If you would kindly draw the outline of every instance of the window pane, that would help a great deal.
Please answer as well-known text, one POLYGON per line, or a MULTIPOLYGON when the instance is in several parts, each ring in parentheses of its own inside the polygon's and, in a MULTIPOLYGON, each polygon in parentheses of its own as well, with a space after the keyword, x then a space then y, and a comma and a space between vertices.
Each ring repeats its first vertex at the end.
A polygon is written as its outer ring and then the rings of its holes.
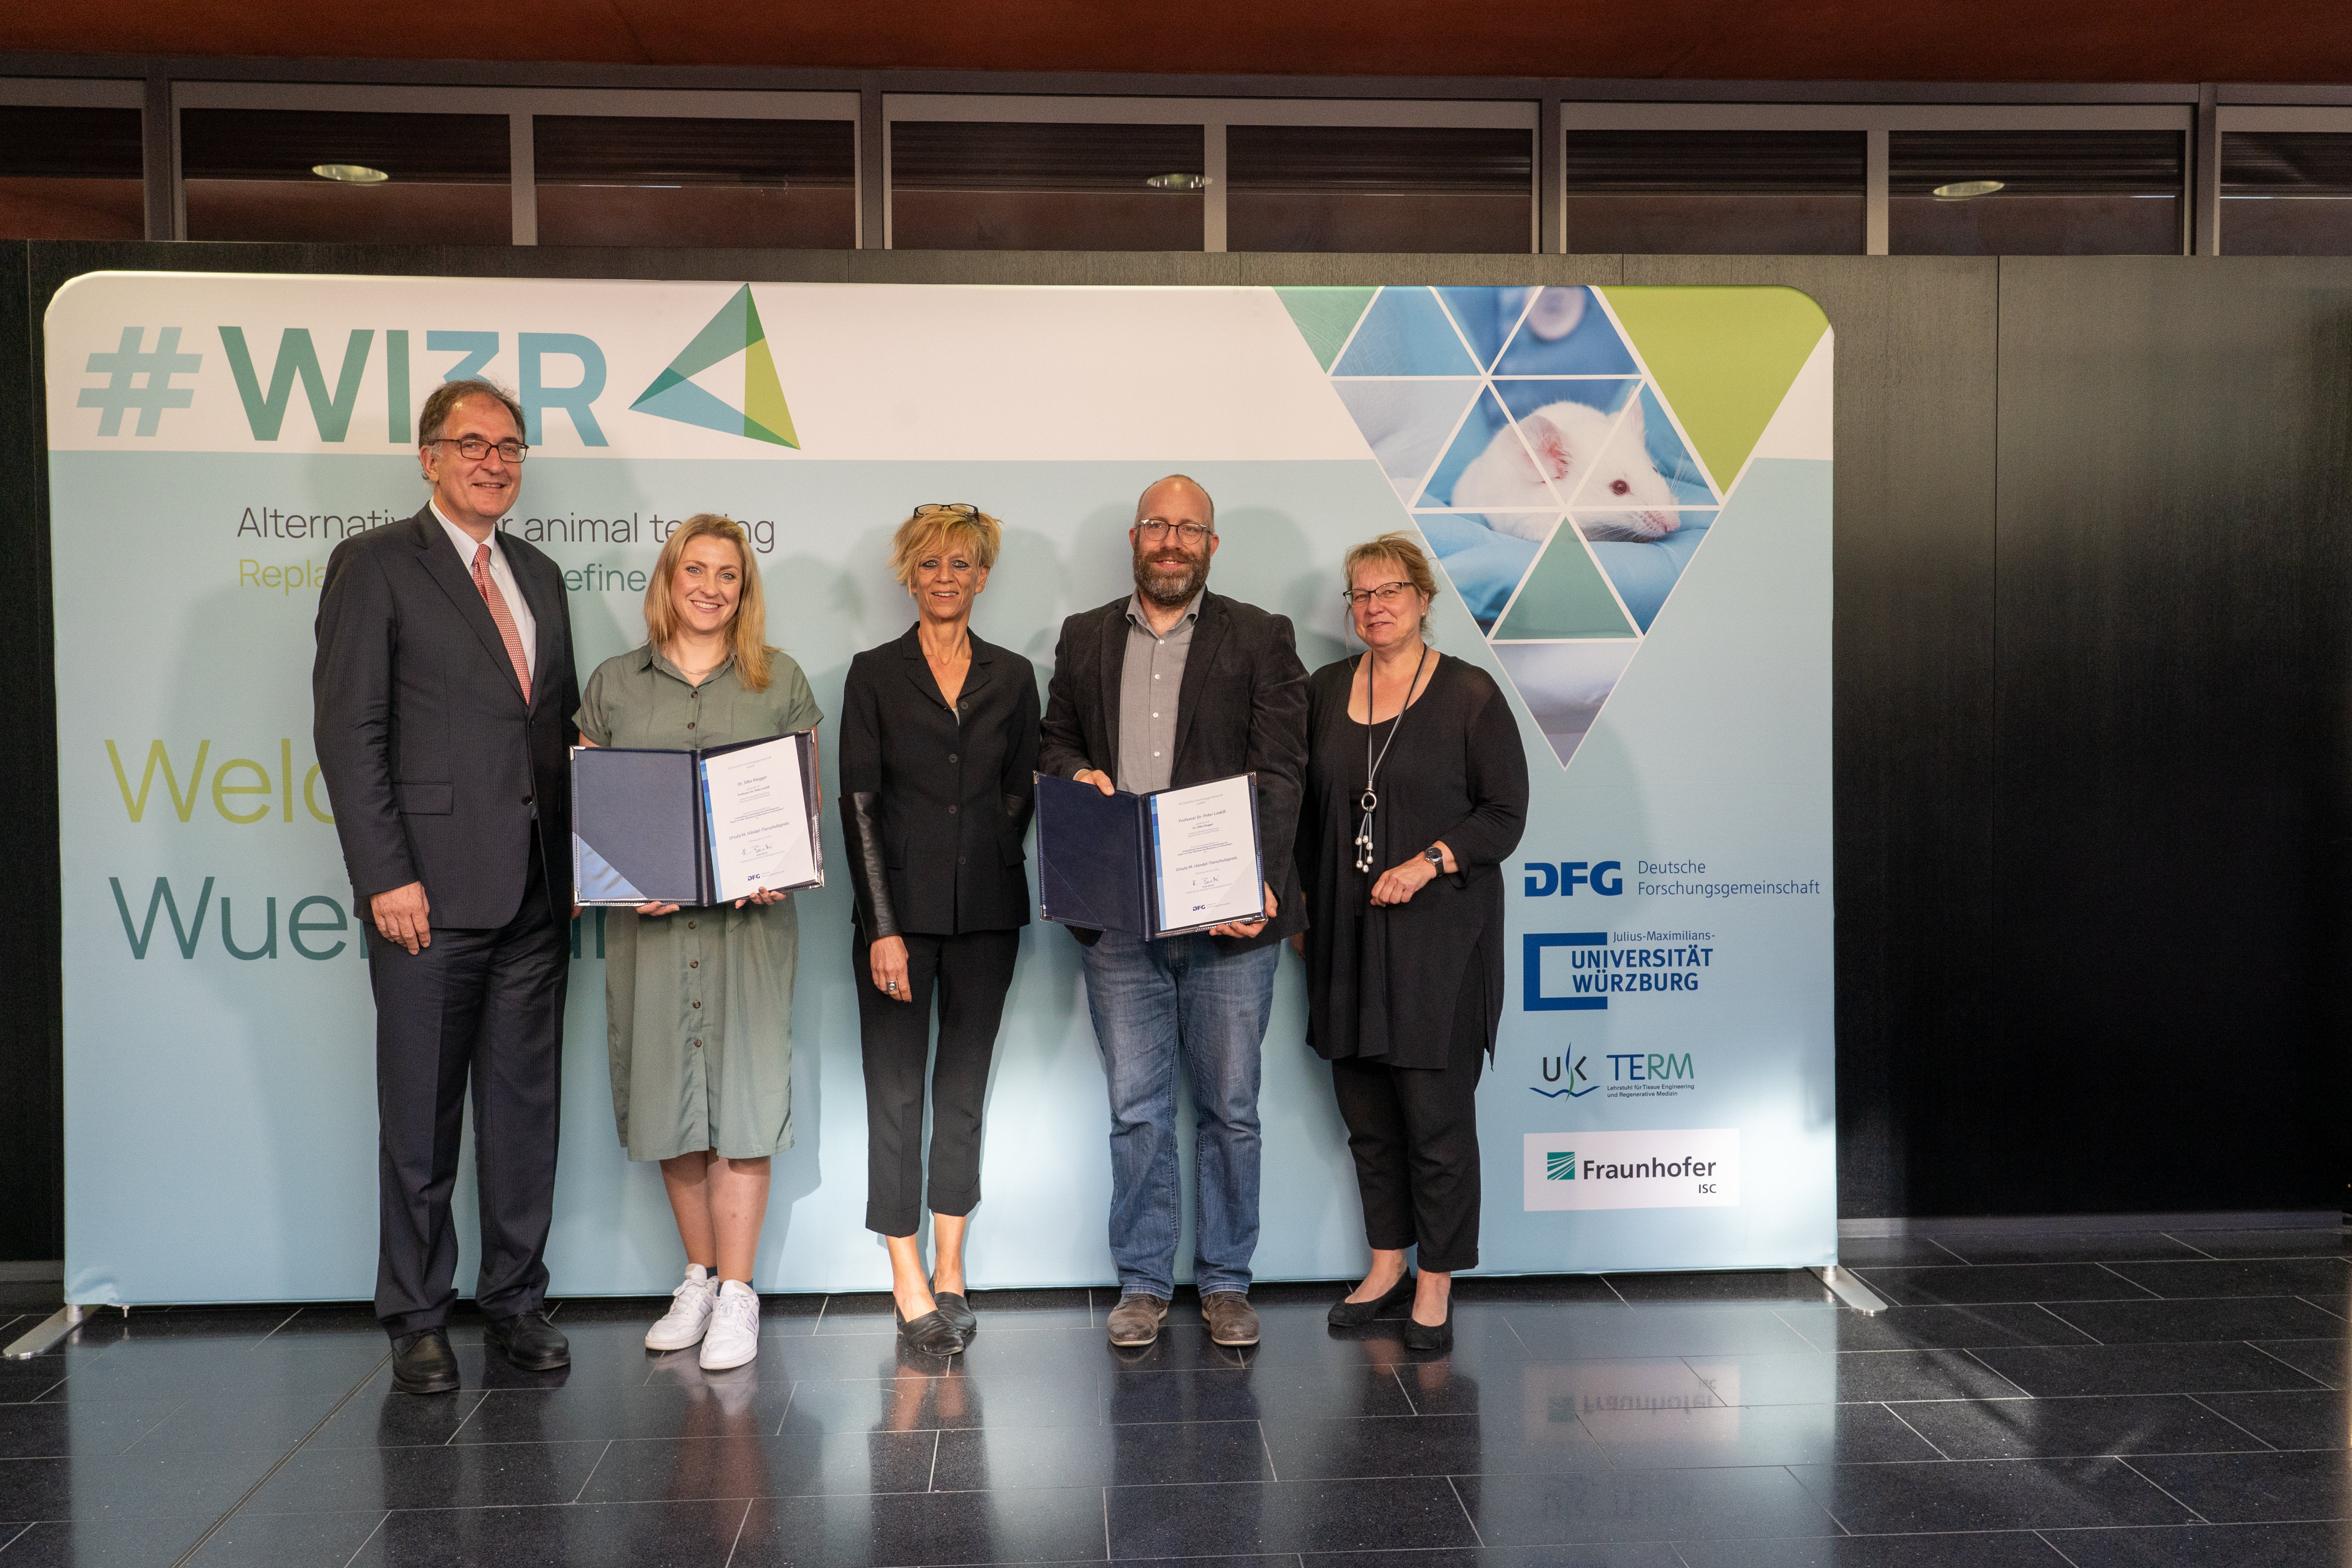
POLYGON ((512 241, 509 120, 503 115, 314 112, 287 110, 188 110, 180 118, 188 236, 192 239, 505 245, 512 241), (314 174, 318 165, 354 166, 389 176, 377 184, 346 184, 314 174))
POLYGON ((2221 245, 2226 254, 2352 256, 2352 133, 2230 132, 2222 136, 2221 245))
POLYGON ((0 238, 142 238, 144 233, 142 115, 136 109, 21 107, 0 107, 0 238))
POLYGON ((533 121, 533 154, 539 241, 544 245, 608 245, 851 248, 856 246, 855 126, 851 121, 743 120, 540 116, 533 121))
POLYGON ((1945 255, 2179 254, 2183 247, 2184 137, 2178 132, 1894 132, 1889 153, 1889 252, 1945 255), (1972 182, 2000 182, 2000 189, 1969 198, 1937 197, 1936 189, 1972 182))
POLYGON ((890 126, 892 247, 908 249, 1199 250, 1203 243, 1200 191, 1156 189, 1146 182, 1166 174, 1197 176, 1203 171, 1203 144, 1201 126, 897 121, 890 126))
POLYGON ((1234 125, 1227 131, 1227 245, 1234 251, 1337 252, 1528 252, 1533 237, 1532 134, 1519 129, 1234 125))
POLYGON ((1573 252, 1656 254, 1860 254, 1864 240, 1864 138, 1862 132, 1573 131, 1565 133, 1567 247, 1573 252))

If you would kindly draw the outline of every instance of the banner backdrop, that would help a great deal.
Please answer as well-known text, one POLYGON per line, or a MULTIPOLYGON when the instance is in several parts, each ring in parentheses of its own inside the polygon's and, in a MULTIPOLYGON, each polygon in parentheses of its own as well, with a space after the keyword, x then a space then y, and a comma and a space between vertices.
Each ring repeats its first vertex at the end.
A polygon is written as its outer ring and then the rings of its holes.
MULTIPOLYGON (((1194 475, 1217 499, 1215 589, 1290 616, 1310 670, 1347 653, 1339 559, 1351 542, 1417 525, 1445 569, 1434 638, 1513 690, 1534 776, 1529 827, 1507 873, 1511 1001, 1492 1072, 1480 1089, 1488 1272, 1808 1265, 1834 1258, 1830 722, 1832 333, 1811 300, 1775 289, 1041 289, 91 274, 61 290, 46 318, 64 902, 68 1300, 82 1302, 358 1299, 373 1290, 376 1227, 372 1006, 354 910, 309 736, 317 584, 336 542, 421 507, 413 411, 440 379, 487 374, 519 392, 533 448, 511 529, 563 564, 583 673, 640 642, 646 577, 676 519, 717 510, 751 528, 781 644, 833 715, 852 654, 899 636, 914 616, 884 564, 891 530, 920 501, 971 500, 1008 525, 976 627, 1049 671, 1060 619, 1127 594, 1133 497, 1168 471, 1194 475)), ((1073 940, 1044 923, 1028 928, 996 1060, 971 1266, 981 1287, 1107 1282, 1108 1112, 1073 940)), ((885 1288, 886 1253, 862 1225, 866 1143, 845 877, 802 899, 793 1150, 779 1158, 757 1283, 777 1291, 885 1288)), ((559 1295, 666 1291, 682 1258, 656 1169, 622 1158, 606 1080, 602 947, 607 915, 575 921, 552 1272, 559 1295)), ((1305 1048, 1300 966, 1286 957, 1265 1054, 1262 1279, 1352 1277, 1366 1256, 1351 1168, 1325 1067, 1305 1048)), ((471 1185, 457 1205, 471 1258, 471 1185)))

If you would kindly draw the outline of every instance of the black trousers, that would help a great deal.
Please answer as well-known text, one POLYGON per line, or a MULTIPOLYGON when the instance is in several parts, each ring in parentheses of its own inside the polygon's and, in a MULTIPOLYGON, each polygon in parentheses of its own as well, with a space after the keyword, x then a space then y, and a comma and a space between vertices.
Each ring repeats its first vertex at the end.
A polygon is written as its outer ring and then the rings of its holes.
POLYGON ((1417 1246, 1421 1268, 1448 1273, 1476 1268, 1481 1185, 1475 1093, 1485 1062, 1486 1037, 1482 979, 1475 971, 1463 988, 1452 1028, 1447 1064, 1444 1068, 1410 1068, 1347 1058, 1332 1060, 1335 1090, 1355 1163, 1369 1246, 1384 1251, 1417 1246))
POLYGON ((949 1216, 967 1215, 979 1203, 982 1109, 995 1041, 1019 947, 1018 930, 970 931, 951 936, 906 934, 910 1001, 896 1001, 872 984, 870 944, 860 931, 852 944, 859 1005, 869 1142, 869 1194, 865 1225, 886 1237, 915 1236, 923 1207, 949 1216), (931 1133, 927 1200, 921 1138, 934 990, 940 1021, 930 1087, 931 1133))
POLYGON ((449 1212, 459 1163, 464 1101, 471 1080, 482 1253, 475 1296, 485 1315, 503 1317, 541 1307, 549 1278, 543 1257, 551 1223, 557 1152, 562 1025, 570 958, 567 931, 550 906, 541 854, 534 844, 522 906, 503 928, 433 928, 431 944, 414 955, 381 935, 361 909, 378 1017, 377 1066, 380 1131, 380 1258, 374 1306, 381 1323, 395 1337, 446 1323, 454 1301, 457 1244, 449 1212))

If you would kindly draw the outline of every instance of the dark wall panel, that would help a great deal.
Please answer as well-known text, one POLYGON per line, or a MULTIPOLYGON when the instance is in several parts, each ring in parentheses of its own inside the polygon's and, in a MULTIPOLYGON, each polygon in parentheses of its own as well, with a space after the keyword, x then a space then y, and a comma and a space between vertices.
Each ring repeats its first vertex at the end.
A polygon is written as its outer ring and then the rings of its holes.
MULTIPOLYGON (((1973 1066, 1985 1138, 1954 1149, 1941 1183, 1921 1194, 1928 1212, 2321 1207, 2341 1194, 2337 989, 2346 777, 2347 431, 2352 431, 2352 262, 2119 258, 2070 262, 2011 258, 2001 262, 1999 717, 1995 778, 1998 1017, 1973 1066)), ((1949 1124, 1914 1114, 1920 1133, 1945 1141, 1949 1124)))
POLYGON ((0 241, 0 555, 11 567, 0 579, 0 712, 5 726, 0 758, 0 864, 9 868, 11 889, 0 905, 0 1259, 57 1259, 63 1252, 61 1030, 58 897, 59 883, 53 664, 46 494, 45 420, 38 391, 37 311, 29 311, 28 245, 0 241))
POLYGON ((1922 1113, 1968 1103, 1975 1047, 1990 1023, 1992 769, 1996 342, 1999 275, 1990 258, 1626 258, 1628 284, 1778 283, 1805 290, 1825 310, 1836 336, 1834 750, 1840 1213, 1857 1215, 1916 1214, 1952 1152, 1919 1132, 1922 1113))

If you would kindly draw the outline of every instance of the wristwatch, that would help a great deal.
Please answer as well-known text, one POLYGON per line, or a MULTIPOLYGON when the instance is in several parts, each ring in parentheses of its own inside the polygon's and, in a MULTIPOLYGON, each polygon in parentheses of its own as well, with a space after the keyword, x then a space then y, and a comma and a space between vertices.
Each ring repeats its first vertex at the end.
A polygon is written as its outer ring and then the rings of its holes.
POLYGON ((1422 852, 1423 858, 1440 873, 1444 870, 1444 851, 1439 847, 1433 845, 1422 852))

